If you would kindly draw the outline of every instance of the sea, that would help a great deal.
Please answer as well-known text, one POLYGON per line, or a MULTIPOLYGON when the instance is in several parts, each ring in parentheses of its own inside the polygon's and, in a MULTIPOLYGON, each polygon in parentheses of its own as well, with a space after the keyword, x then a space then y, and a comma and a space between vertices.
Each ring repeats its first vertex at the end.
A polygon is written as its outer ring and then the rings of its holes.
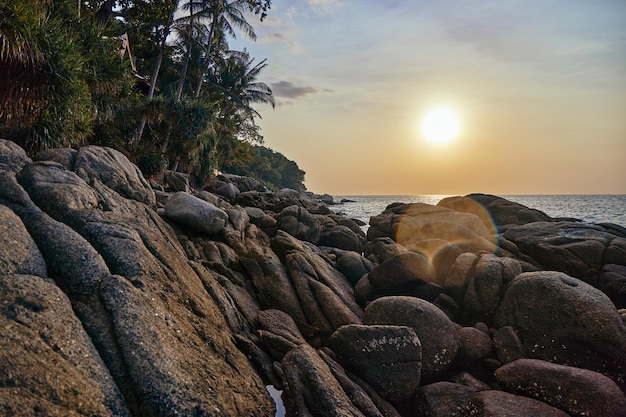
MULTIPOLYGON (((576 218, 588 223, 612 223, 626 227, 626 195, 621 194, 617 195, 500 195, 505 199, 539 210, 552 217, 576 218)), ((334 196, 336 204, 330 207, 332 211, 343 214, 348 217, 360 220, 368 226, 370 218, 383 212, 388 205, 395 202, 410 203, 425 203, 435 205, 449 195, 418 195, 414 196, 400 195, 387 195, 357 196, 334 196)))

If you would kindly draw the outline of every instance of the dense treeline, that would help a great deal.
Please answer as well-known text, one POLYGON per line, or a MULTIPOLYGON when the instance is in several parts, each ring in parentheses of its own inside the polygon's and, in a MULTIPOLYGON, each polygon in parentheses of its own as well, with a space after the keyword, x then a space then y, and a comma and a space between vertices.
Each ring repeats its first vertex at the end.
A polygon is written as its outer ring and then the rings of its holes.
MULTIPOLYGON (((228 40, 236 36, 257 39, 249 19, 264 19, 272 0, 155 0, 135 2, 130 0, 0 0, 0 134, 19 143, 31 153, 51 147, 75 147, 87 144, 101 144, 121 150, 138 163, 148 175, 156 174, 167 168, 186 171, 204 180, 227 163, 241 171, 258 172, 257 168, 245 167, 246 161, 252 163, 254 159, 236 160, 236 150, 264 141, 255 119, 261 116, 252 106, 258 104, 276 105, 271 89, 258 78, 267 64, 265 60, 258 62, 246 51, 234 51, 229 48, 228 40)), ((295 167, 294 178, 280 180, 301 183, 304 173, 295 167)), ((276 184, 276 173, 263 173, 270 184, 276 184)))
POLYGON ((285 188, 289 188, 301 191, 306 191, 303 185, 305 172, 301 170, 295 162, 288 159, 280 153, 271 150, 263 146, 253 145, 247 142, 232 140, 224 143, 223 145, 233 147, 224 153, 229 156, 223 160, 222 169, 226 172, 234 174, 256 178, 269 188, 275 190, 285 188))

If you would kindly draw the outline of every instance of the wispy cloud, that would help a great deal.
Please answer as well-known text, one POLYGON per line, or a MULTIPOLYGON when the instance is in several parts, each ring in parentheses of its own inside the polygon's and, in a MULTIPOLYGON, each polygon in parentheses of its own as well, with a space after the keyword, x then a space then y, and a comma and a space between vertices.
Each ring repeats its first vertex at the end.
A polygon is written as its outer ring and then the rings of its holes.
POLYGON ((312 95, 322 93, 333 93, 335 90, 327 89, 321 89, 310 86, 298 85, 292 82, 283 80, 276 83, 271 84, 272 91, 276 97, 282 97, 290 99, 300 99, 312 95))

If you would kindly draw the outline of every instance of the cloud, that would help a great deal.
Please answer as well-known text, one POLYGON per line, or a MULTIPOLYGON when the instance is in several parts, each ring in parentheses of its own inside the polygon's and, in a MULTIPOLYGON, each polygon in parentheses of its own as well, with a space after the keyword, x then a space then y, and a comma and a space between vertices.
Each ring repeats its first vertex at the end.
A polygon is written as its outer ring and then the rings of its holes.
POLYGON ((345 2, 341 0, 308 0, 309 5, 314 6, 312 7, 324 6, 328 7, 329 6, 342 6, 345 2))
POLYGON ((325 89, 319 89, 314 87, 297 85, 295 83, 288 81, 279 81, 279 82, 271 84, 271 88, 273 93, 275 97, 281 97, 291 99, 300 99, 304 97, 321 93, 331 93, 335 90, 325 89))

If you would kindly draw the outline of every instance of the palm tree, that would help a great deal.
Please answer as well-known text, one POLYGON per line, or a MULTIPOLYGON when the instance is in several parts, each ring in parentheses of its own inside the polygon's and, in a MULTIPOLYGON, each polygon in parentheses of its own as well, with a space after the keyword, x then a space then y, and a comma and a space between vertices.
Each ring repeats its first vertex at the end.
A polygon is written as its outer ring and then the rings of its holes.
POLYGON ((209 86, 207 93, 211 101, 217 103, 219 125, 214 129, 216 133, 216 147, 224 137, 230 136, 253 142, 261 143, 263 139, 259 132, 259 128, 255 123, 255 117, 261 117, 259 113, 253 108, 253 104, 269 104, 274 107, 275 101, 272 91, 267 84, 257 81, 259 74, 267 66, 266 59, 256 64, 245 49, 244 51, 229 51, 222 56, 213 67, 213 71, 208 74, 209 86))
MULTIPOLYGON (((158 53, 155 61, 150 79, 150 84, 147 96, 148 101, 153 98, 165 51, 166 43, 171 30, 172 25, 174 21, 174 15, 178 7, 178 0, 164 0, 158 10, 160 15, 165 18, 161 25, 158 53)), ((140 142, 147 122, 147 116, 143 116, 139 125, 135 142, 140 142)))
POLYGON ((244 12, 251 7, 249 0, 233 0, 229 2, 228 0, 204 0, 202 3, 202 10, 198 13, 206 18, 211 18, 210 29, 205 51, 205 57, 201 69, 194 91, 195 97, 199 97, 204 80, 209 70, 211 62, 211 57, 214 51, 214 47, 223 36, 224 34, 236 37, 235 28, 240 29, 249 39, 256 40, 256 35, 252 27, 245 19, 244 12))

